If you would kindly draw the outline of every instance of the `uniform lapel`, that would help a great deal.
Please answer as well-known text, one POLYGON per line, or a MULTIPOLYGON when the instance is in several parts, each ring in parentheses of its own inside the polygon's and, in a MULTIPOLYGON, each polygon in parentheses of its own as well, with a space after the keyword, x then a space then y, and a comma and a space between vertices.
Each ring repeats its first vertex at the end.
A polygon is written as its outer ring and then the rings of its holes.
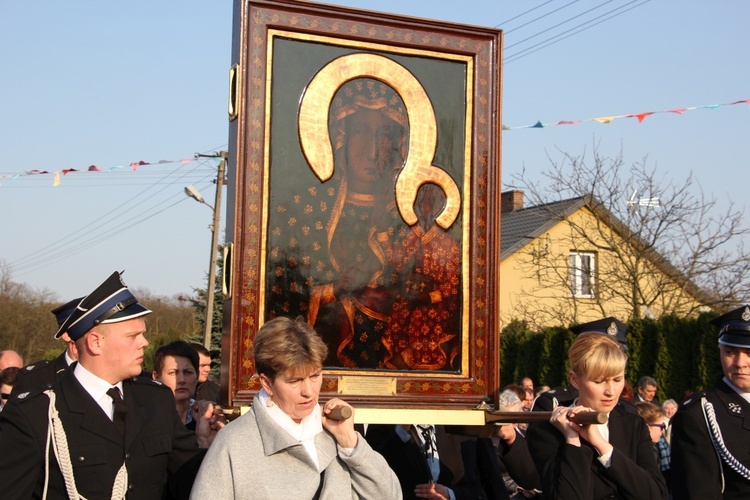
POLYGON ((730 387, 722 380, 716 387, 716 394, 720 401, 721 408, 714 408, 717 413, 721 412, 733 418, 741 419, 743 429, 750 430, 750 404, 746 400, 730 387))
POLYGON ((128 449, 134 440, 146 423, 148 419, 148 409, 146 405, 137 398, 136 392, 132 390, 132 382, 126 379, 123 383, 124 402, 128 405, 128 411, 126 416, 125 431, 125 449, 128 449))
POLYGON ((65 356, 66 352, 64 352, 54 360, 53 365, 53 369, 55 373, 55 381, 61 378, 64 372, 68 369, 68 365, 65 356))
POLYGON ((610 413, 608 422, 609 434, 609 443, 615 448, 621 450, 627 450, 629 447, 629 440, 626 439, 628 432, 624 427, 624 423, 625 419, 621 418, 623 410, 617 405, 610 413))
POLYGON ((71 369, 60 381, 60 386, 67 411, 80 416, 80 425, 82 429, 107 439, 116 443, 122 443, 122 438, 119 434, 113 423, 94 399, 86 391, 73 374, 71 369))

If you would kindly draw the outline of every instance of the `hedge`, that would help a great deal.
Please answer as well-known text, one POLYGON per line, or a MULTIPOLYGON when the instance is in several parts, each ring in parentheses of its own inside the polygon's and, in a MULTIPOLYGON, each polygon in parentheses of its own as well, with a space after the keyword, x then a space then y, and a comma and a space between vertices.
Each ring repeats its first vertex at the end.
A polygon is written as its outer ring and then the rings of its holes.
MULTIPOLYGON (((684 318, 669 316, 658 319, 633 319, 628 322, 628 362, 625 379, 635 388, 640 377, 646 375, 653 376, 658 383, 657 397, 662 401, 671 398, 681 402, 687 391, 698 391, 712 387, 722 376, 717 347, 717 328, 708 322, 716 316, 712 314, 702 314, 697 317, 684 318)), ((501 385, 505 386, 528 376, 538 385, 548 385, 554 387, 567 384, 569 365, 566 353, 576 337, 567 327, 551 327, 539 332, 531 331, 523 320, 514 320, 501 331, 501 385)))

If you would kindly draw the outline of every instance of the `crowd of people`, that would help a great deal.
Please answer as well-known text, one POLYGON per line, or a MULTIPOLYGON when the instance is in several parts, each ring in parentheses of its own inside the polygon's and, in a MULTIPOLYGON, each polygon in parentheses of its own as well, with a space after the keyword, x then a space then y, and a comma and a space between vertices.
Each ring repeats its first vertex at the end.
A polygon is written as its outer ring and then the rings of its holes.
POLYGON ((340 398, 319 401, 328 346, 304 318, 278 317, 265 323, 254 337, 253 354, 261 388, 247 413, 229 423, 215 408, 221 388, 209 379, 210 355, 203 345, 178 340, 157 348, 151 373, 143 371, 147 309, 130 291, 116 272, 92 292, 53 309, 59 328, 55 336, 67 343, 64 352, 54 360, 25 365, 18 352, 0 350, 0 481, 3 498, 230 499, 236 498, 509 499, 633 499, 750 498, 750 305, 717 317, 719 353, 724 376, 713 389, 691 395, 679 405, 672 398, 659 405, 656 379, 643 376, 630 396, 626 391, 627 327, 613 317, 573 327, 577 336, 569 351, 569 387, 537 387, 528 376, 500 391, 496 408, 507 420, 473 435, 454 433, 450 426, 425 423, 355 425, 354 408, 340 398), (513 419, 508 414, 547 411, 542 418, 513 419))

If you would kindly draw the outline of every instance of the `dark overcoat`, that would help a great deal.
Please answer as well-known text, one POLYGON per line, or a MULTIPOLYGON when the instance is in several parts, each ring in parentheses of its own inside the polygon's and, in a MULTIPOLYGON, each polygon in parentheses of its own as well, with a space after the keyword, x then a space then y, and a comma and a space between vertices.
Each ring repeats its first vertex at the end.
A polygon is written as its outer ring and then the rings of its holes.
MULTIPOLYGON (((484 490, 478 462, 477 438, 446 433, 444 426, 435 425, 436 441, 440 463, 440 473, 437 483, 452 489, 457 500, 480 499, 493 498, 484 490)), ((382 455, 399 478, 404 499, 416 499, 414 491, 416 485, 431 482, 430 470, 420 446, 413 437, 405 444, 394 430, 394 425, 369 425, 366 438, 371 447, 382 455)), ((495 470, 495 480, 500 482, 495 490, 505 492, 499 474, 499 470, 495 470)))
MULTIPOLYGON (((128 471, 128 498, 161 500, 169 474, 174 482, 173 492, 178 496, 187 496, 204 453, 199 449, 195 434, 187 430, 179 419, 171 389, 150 380, 138 377, 123 381, 124 399, 128 405, 124 441, 110 419, 69 370, 63 378, 50 386, 56 395, 56 407, 66 433, 77 490, 88 499, 110 499, 116 474, 124 461, 128 471)), ((45 388, 38 388, 31 392, 18 394, 0 413, 0 480, 3 499, 18 499, 41 498, 45 479, 45 459, 50 398, 44 393, 45 388)), ((68 498, 62 474, 51 445, 49 455, 49 481, 47 497, 51 499, 68 498)))
POLYGON ((52 361, 44 360, 26 366, 19 371, 13 387, 12 394, 14 396, 21 393, 30 391, 38 387, 46 386, 60 379, 68 368, 68 366, 64 352, 52 361))
POLYGON ((586 500, 613 499, 627 499, 638 500, 667 498, 667 486, 656 462, 653 446, 646 423, 639 415, 630 413, 621 402, 609 413, 609 442, 614 447, 609 468, 605 468, 598 459, 598 454, 591 445, 581 438, 581 447, 566 444, 563 434, 548 421, 530 424, 527 431, 527 442, 542 482, 542 490, 546 498, 586 500))
POLYGON ((726 463, 720 460, 713 446, 701 402, 702 397, 712 404, 720 431, 727 449, 745 468, 750 468, 750 404, 721 380, 713 389, 694 395, 683 403, 671 420, 672 431, 671 444, 671 480, 674 499, 750 499, 750 480, 744 478, 726 463), (724 490, 722 495, 722 473, 724 490))

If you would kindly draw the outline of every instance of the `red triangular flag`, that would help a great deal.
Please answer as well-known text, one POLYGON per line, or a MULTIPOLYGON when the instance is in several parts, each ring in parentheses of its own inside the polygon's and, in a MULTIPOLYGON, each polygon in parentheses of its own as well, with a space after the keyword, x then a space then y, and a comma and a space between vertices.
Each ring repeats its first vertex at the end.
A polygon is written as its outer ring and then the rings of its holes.
POLYGON ((628 115, 628 117, 635 117, 637 118, 639 123, 642 123, 645 118, 650 115, 654 114, 654 112, 645 112, 643 113, 628 115))

